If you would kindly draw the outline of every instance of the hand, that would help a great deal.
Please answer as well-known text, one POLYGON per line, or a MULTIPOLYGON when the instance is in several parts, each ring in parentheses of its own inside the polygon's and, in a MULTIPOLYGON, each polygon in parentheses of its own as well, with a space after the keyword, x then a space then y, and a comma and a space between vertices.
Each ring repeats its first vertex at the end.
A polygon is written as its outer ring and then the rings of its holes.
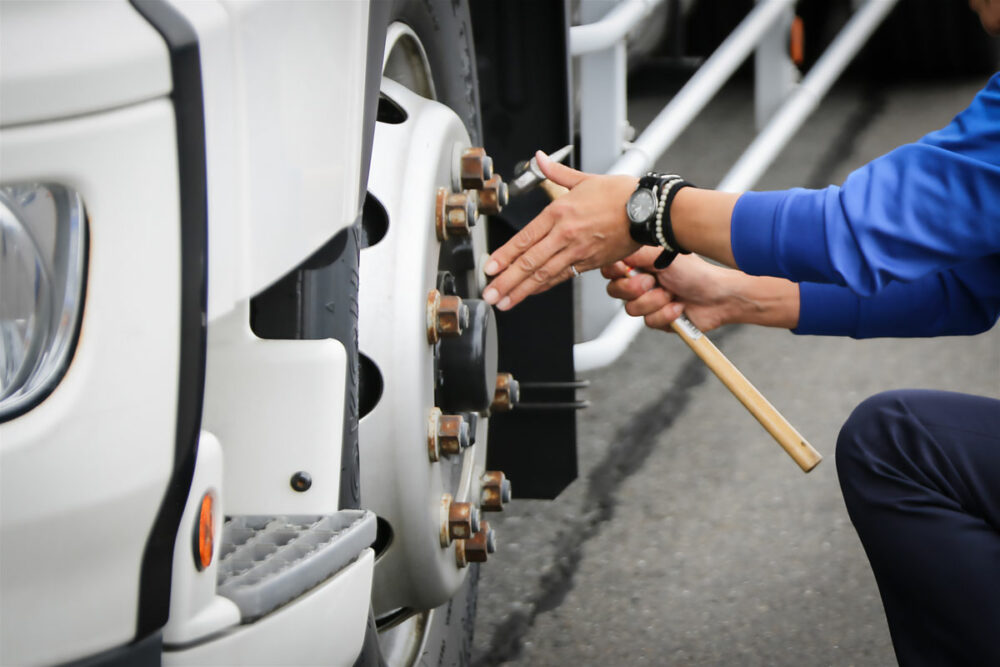
POLYGON ((633 316, 643 316, 648 327, 670 331, 670 323, 683 312, 703 331, 711 330, 736 319, 741 301, 734 292, 740 272, 716 266, 694 255, 679 255, 665 270, 655 271, 653 262, 661 252, 660 248, 644 247, 624 260, 602 268, 602 275, 611 280, 607 288, 609 295, 626 301, 625 311, 633 316))
POLYGON ((669 330, 671 322, 683 312, 704 332, 725 324, 737 322, 792 329, 798 326, 800 302, 798 284, 779 278, 748 275, 738 270, 714 265, 694 255, 677 256, 668 268, 657 272, 652 265, 660 252, 658 248, 645 247, 623 260, 601 270, 602 274, 611 280, 607 289, 611 296, 626 300, 626 311, 633 316, 643 316, 648 327, 669 330))
POLYGON ((502 310, 509 309, 531 294, 544 291, 575 275, 571 266, 579 272, 603 266, 635 252, 640 246, 630 238, 625 211, 627 200, 636 187, 638 179, 627 176, 610 176, 587 174, 550 160, 540 151, 535 155, 540 168, 551 181, 569 188, 570 192, 550 204, 532 221, 492 254, 485 268, 486 275, 496 276, 483 293, 484 300, 502 310))

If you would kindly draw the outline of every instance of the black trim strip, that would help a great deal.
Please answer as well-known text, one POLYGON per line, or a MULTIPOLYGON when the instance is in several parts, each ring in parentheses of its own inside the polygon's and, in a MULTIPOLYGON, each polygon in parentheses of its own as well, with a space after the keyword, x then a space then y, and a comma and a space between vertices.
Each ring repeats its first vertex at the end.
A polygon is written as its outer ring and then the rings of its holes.
POLYGON ((147 542, 142 563, 137 628, 137 638, 152 633, 167 623, 169 609, 173 551, 181 516, 189 493, 196 459, 202 412, 205 374, 207 306, 207 186, 204 111, 198 38, 193 28, 181 14, 163 0, 130 0, 135 9, 160 33, 169 48, 173 89, 171 96, 175 109, 179 167, 181 258, 180 348, 174 468, 159 512, 147 542))

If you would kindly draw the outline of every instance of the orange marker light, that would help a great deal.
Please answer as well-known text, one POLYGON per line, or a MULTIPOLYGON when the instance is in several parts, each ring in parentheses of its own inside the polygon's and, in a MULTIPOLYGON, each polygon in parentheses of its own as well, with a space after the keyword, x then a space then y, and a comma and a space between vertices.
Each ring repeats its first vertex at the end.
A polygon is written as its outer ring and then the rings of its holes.
POLYGON ((805 34, 804 23, 801 17, 795 16, 791 25, 789 41, 789 52, 790 58, 796 66, 801 66, 805 59, 805 34))
POLYGON ((211 564, 214 548, 214 495, 208 491, 203 497, 200 504, 199 517, 194 536, 194 557, 196 568, 200 571, 204 570, 211 564))

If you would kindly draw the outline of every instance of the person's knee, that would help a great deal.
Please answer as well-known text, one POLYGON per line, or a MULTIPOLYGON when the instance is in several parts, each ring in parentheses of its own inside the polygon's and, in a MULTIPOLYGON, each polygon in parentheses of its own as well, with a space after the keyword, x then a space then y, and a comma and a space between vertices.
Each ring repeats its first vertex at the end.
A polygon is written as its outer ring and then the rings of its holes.
POLYGON ((894 419, 901 401, 899 392, 891 391, 871 396, 857 406, 842 427, 838 438, 836 451, 838 466, 850 463, 856 459, 857 455, 886 444, 886 430, 894 419))
POLYGON ((857 406, 842 427, 837 442, 835 457, 838 474, 846 499, 850 501, 850 490, 853 485, 847 482, 870 475, 879 462, 891 457, 890 450, 898 445, 894 433, 907 412, 905 391, 888 391, 870 397, 857 406))

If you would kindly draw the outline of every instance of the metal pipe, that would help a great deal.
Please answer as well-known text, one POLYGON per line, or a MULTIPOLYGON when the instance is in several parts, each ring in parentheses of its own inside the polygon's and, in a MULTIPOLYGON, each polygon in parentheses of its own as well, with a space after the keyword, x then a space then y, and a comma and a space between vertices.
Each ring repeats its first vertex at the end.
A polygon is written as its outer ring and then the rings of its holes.
MULTIPOLYGON (((895 5, 898 0, 869 0, 852 17, 807 75, 791 98, 777 111, 768 125, 751 144, 718 186, 721 191, 739 192, 752 187, 815 108, 836 79, 895 5)), ((632 158, 627 152, 609 172, 636 175, 644 172, 681 132, 707 101, 701 102, 702 90, 689 93, 693 100, 674 105, 677 100, 707 68, 735 34, 735 31, 653 122, 664 121, 657 131, 663 144, 658 150, 651 149, 653 158, 645 158, 647 152, 640 148, 632 158), (664 118, 675 106, 691 116, 682 122, 664 118)), ((582 372, 596 369, 611 364, 624 352, 643 326, 643 319, 631 317, 621 308, 598 337, 574 346, 574 361, 576 370, 582 372)), ((750 19, 749 15, 736 30, 742 30, 750 19)), ((766 31, 766 24, 757 36, 758 42, 766 31)), ((786 3, 777 1, 769 4, 782 5, 786 3)), ((652 129, 652 123, 640 140, 652 129)), ((650 139, 648 144, 658 146, 650 139)), ((775 21, 780 13, 771 18, 775 21)))
POLYGON ((732 167, 716 188, 721 191, 740 192, 750 188, 756 183, 808 117, 817 107, 823 97, 867 40, 896 4, 897 0, 868 0, 865 5, 856 12, 812 68, 797 89, 775 114, 771 120, 732 167))
POLYGON ((767 0, 756 5, 753 9, 659 114, 625 153, 617 160, 608 173, 637 176, 649 170, 653 163, 677 138, 745 60, 775 22, 782 18, 784 12, 795 0, 767 0))
POLYGON ((584 372, 604 367, 611 364, 622 355, 643 327, 645 321, 641 318, 629 316, 622 307, 614 316, 598 337, 591 340, 575 344, 573 351, 575 371, 584 372))
POLYGON ((574 56, 606 49, 623 40, 627 34, 649 15, 663 0, 628 0, 620 3, 599 21, 570 28, 570 53, 574 56))

